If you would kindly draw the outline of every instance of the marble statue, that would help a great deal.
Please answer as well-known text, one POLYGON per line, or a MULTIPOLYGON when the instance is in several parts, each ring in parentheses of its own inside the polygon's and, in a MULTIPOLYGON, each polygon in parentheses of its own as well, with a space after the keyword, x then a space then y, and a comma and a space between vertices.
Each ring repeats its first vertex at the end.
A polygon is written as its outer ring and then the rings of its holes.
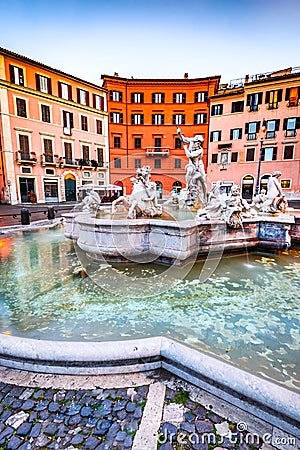
POLYGON ((207 198, 207 205, 203 208, 199 209, 197 213, 196 218, 207 219, 207 220, 214 219, 225 219, 226 203, 225 201, 228 195, 224 194, 220 194, 220 187, 221 183, 217 182, 208 193, 207 198))
POLYGON ((96 193, 92 187, 91 187, 86 191, 88 192, 86 196, 83 199, 81 203, 82 207, 82 211, 85 211, 91 214, 96 214, 97 210, 99 209, 101 200, 100 199, 99 195, 96 193))
POLYGON ((128 211, 127 218, 132 219, 138 217, 151 217, 160 216, 162 213, 162 207, 158 203, 156 193, 156 183, 150 181, 151 175, 151 170, 150 166, 144 166, 141 168, 137 169, 136 177, 132 177, 131 181, 133 184, 132 193, 128 196, 122 196, 112 202, 112 214, 117 213, 118 205, 122 203, 128 211))
POLYGON ((264 202, 261 204, 260 211, 266 213, 272 213, 285 212, 287 207, 287 202, 284 195, 282 191, 281 183, 280 183, 279 179, 282 174, 280 171, 276 171, 268 178, 267 193, 264 202))
POLYGON ((189 160, 189 161, 185 168, 186 172, 186 189, 181 191, 181 197, 185 196, 185 205, 189 207, 198 208, 206 205, 207 201, 206 176, 204 166, 202 159, 203 155, 203 149, 202 145, 204 141, 203 137, 199 134, 192 138, 185 137, 181 132, 181 128, 177 127, 177 133, 184 146, 185 153, 189 160))
POLYGON ((237 228, 242 227, 242 218, 251 216, 251 208, 247 201, 241 197, 240 186, 235 183, 231 188, 228 198, 225 201, 226 207, 225 216, 225 220, 227 224, 230 228, 237 228))

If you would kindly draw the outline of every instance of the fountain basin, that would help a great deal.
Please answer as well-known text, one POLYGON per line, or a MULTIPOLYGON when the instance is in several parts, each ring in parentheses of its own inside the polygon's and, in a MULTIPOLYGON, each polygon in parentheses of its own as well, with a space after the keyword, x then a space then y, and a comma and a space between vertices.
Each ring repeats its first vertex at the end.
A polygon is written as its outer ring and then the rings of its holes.
POLYGON ((294 216, 284 214, 273 216, 268 215, 245 219, 242 228, 229 229, 222 220, 184 220, 180 221, 156 219, 99 219, 91 217, 87 214, 70 213, 64 215, 66 222, 66 229, 65 236, 76 240, 79 247, 90 257, 104 259, 116 262, 124 262, 148 255, 149 261, 178 265, 209 255, 240 251, 253 248, 267 249, 273 251, 283 250, 290 247, 291 243, 290 233, 291 227, 295 222, 294 216))

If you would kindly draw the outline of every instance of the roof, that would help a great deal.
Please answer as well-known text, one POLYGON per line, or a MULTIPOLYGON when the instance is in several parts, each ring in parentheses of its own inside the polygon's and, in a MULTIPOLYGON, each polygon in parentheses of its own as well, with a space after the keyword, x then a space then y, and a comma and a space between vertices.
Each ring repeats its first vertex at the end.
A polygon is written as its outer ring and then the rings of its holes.
POLYGON ((199 78, 182 78, 178 79, 162 78, 148 78, 150 79, 144 78, 129 78, 104 74, 102 74, 100 79, 106 80, 104 79, 115 81, 124 81, 129 83, 133 83, 133 84, 142 82, 143 83, 178 83, 182 83, 184 82, 189 83, 196 82, 214 80, 218 80, 218 82, 221 78, 221 75, 217 75, 199 78))

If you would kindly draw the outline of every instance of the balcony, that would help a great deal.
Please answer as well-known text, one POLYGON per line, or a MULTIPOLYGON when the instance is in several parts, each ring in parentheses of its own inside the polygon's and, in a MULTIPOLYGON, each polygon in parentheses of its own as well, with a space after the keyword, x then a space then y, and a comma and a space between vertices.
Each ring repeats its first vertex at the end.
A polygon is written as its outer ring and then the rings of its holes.
POLYGON ((257 139, 257 133, 248 133, 247 138, 248 141, 252 141, 257 139))
POLYGON ((147 147, 146 150, 146 155, 150 157, 168 157, 169 155, 170 148, 168 147, 147 147))
POLYGON ((296 129, 289 129, 291 130, 286 130, 285 133, 285 137, 295 137, 297 133, 296 129))
POLYGON ((276 137, 276 132, 274 131, 267 131, 265 137, 265 139, 275 139, 276 137))
POLYGON ((299 104, 299 100, 297 99, 290 99, 287 104, 287 107, 297 107, 299 104))
POLYGON ((259 110, 259 108, 258 104, 252 104, 254 105, 250 105, 249 108, 249 112, 254 112, 259 110))
POLYGON ((34 152, 30 152, 28 153, 22 150, 18 150, 16 153, 16 161, 18 165, 24 164, 27 165, 35 165, 37 164, 37 160, 36 153, 34 152))
POLYGON ((267 107, 269 110, 278 109, 278 102, 273 102, 269 103, 267 107))

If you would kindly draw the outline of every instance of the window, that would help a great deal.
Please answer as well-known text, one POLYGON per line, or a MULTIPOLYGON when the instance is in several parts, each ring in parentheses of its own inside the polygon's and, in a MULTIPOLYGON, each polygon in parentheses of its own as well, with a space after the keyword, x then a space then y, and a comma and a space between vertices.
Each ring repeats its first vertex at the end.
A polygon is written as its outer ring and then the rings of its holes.
POLYGON ((218 105, 214 105, 212 106, 211 115, 213 116, 218 115, 222 115, 223 113, 223 104, 216 104, 218 105))
POLYGON ((22 68, 15 66, 11 65, 9 66, 10 74, 10 81, 15 84, 19 85, 24 86, 24 73, 22 68))
POLYGON ((103 125, 102 120, 96 119, 96 133, 102 135, 103 133, 103 125))
POLYGON ((286 145, 284 148, 283 155, 283 159, 293 159, 294 151, 294 146, 292 145, 286 145))
POLYGON ((203 124, 207 123, 207 114, 205 113, 196 113, 198 114, 194 114, 194 124, 203 124))
POLYGON ((97 159, 98 165, 99 167, 103 167, 104 165, 104 152, 103 148, 99 147, 97 149, 97 159))
POLYGON ((90 160, 90 149, 88 145, 82 145, 82 150, 83 160, 86 162, 90 160))
POLYGON ((121 146, 121 138, 118 136, 114 136, 114 148, 120 148, 121 146))
POLYGON ((78 88, 77 89, 77 102, 85 106, 89 106, 89 95, 88 91, 78 88))
POLYGON ((152 103, 164 103, 165 99, 165 94, 163 93, 153 93, 152 96, 152 103))
POLYGON ((208 92, 206 91, 202 91, 204 92, 197 92, 195 93, 195 97, 194 99, 195 103, 203 102, 207 102, 208 100, 208 92))
POLYGON ((231 161, 232 163, 237 162, 238 162, 238 152, 232 152, 231 155, 231 161))
POLYGON ((48 175, 55 175, 55 170, 51 168, 46 168, 45 170, 45 174, 48 175))
POLYGON ((267 126, 265 138, 268 139, 277 137, 276 136, 276 131, 280 130, 279 129, 280 120, 278 119, 274 120, 268 120, 267 122, 267 126))
POLYGON ((284 189, 290 189, 291 187, 291 179, 281 179, 281 187, 284 189))
POLYGON ((144 103, 144 93, 132 93, 131 96, 131 102, 134 103, 144 103))
POLYGON ((263 93, 261 92, 257 93, 249 94, 247 96, 247 106, 249 106, 249 111, 258 111, 259 108, 258 105, 262 104, 262 97, 263 93))
POLYGON ((218 131, 214 131, 210 133, 210 142, 214 142, 222 140, 221 139, 221 132, 220 130, 218 131))
POLYGON ((160 151, 161 145, 161 139, 160 137, 156 137, 154 140, 154 143, 155 151, 160 151))
POLYGON ((152 124, 155 125, 163 125, 164 123, 164 114, 152 114, 152 124))
POLYGON ((144 114, 132 114, 131 117, 131 124, 136 125, 140 125, 144 124, 144 114))
POLYGON ((17 111, 17 115, 20 117, 27 117, 26 105, 26 101, 25 99, 17 98, 16 101, 17 111))
POLYGON ((218 162, 218 155, 217 153, 213 153, 211 159, 211 163, 214 164, 218 162))
POLYGON ((68 142, 64 142, 64 146, 65 162, 67 164, 71 164, 73 163, 72 158, 72 144, 68 142))
POLYGON ((185 114, 173 114, 173 125, 184 125, 185 123, 185 114))
POLYGON ((181 143, 182 145, 181 140, 179 137, 175 137, 175 149, 181 149, 181 143))
POLYGON ((41 105, 41 117, 43 122, 51 123, 50 122, 50 107, 47 105, 41 105))
POLYGON ((118 102, 122 102, 122 92, 111 90, 110 93, 110 100, 118 102))
POLYGON ((30 159, 29 140, 29 136, 20 134, 19 137, 19 150, 21 154, 21 159, 24 160, 28 160, 30 159))
POLYGON ((96 94, 93 94, 93 107, 98 110, 104 111, 104 97, 96 94))
POLYGON ((239 112, 243 112, 244 110, 244 101, 235 101, 237 102, 232 102, 232 106, 231 111, 233 113, 239 112))
POLYGON ((53 143, 51 139, 44 138, 43 141, 44 154, 44 158, 45 162, 53 162, 53 143))
POLYGON ((88 117, 86 116, 81 115, 81 130, 84 131, 88 131, 88 117))
POLYGON ((242 138, 242 128, 237 128, 235 129, 231 129, 230 132, 230 140, 237 140, 242 138))
POLYGON ((293 117, 289 118, 285 118, 283 124, 283 128, 285 131, 285 136, 288 137, 295 137, 297 133, 296 130, 300 128, 300 117, 293 117))
POLYGON ((71 134, 73 126, 74 128, 73 121, 73 113, 67 112, 69 111, 63 111, 63 130, 64 134, 72 135, 71 134))
MULTIPOLYGON (((21 173, 28 174, 32 174, 32 168, 30 167, 26 167, 22 166, 21 169, 21 173)), ((46 170, 47 172, 47 169, 46 170)))
POLYGON ((114 158, 114 168, 121 168, 121 158, 114 158))
POLYGON ((61 98, 68 100, 72 100, 72 86, 70 85, 59 81, 58 84, 58 96, 61 98))
POLYGON ((291 87, 293 88, 288 88, 286 89, 286 93, 285 100, 289 102, 288 103, 287 106, 290 107, 298 106, 300 94, 300 87, 291 87))
POLYGON ((91 176, 91 172, 87 171, 83 171, 83 177, 86 178, 90 178, 91 176))
POLYGON ((256 140, 258 131, 259 131, 260 126, 260 122, 251 122, 245 124, 245 132, 247 135, 247 140, 256 140))
POLYGON ((111 112, 110 115, 110 122, 113 123, 123 123, 123 113, 115 112, 111 112))
POLYGON ((36 89, 41 92, 49 94, 52 94, 51 78, 47 77, 43 75, 36 74, 36 89))
POLYGON ((141 168, 141 159, 135 159, 134 162, 135 169, 140 168, 141 168))
POLYGON ((278 104, 282 99, 282 89, 278 89, 278 90, 267 91, 266 94, 265 103, 269 104, 268 105, 268 109, 276 109, 278 108, 278 104))
POLYGON ((246 161, 254 161, 255 155, 255 148, 247 148, 246 153, 246 161))
POLYGON ((184 93, 174 93, 173 96, 173 103, 186 103, 186 94, 184 93))
POLYGON ((261 160, 264 161, 269 161, 276 160, 277 158, 277 147, 265 147, 263 148, 262 149, 262 156, 261 160))
POLYGON ((160 169, 161 167, 161 159, 154 159, 154 168, 156 169, 160 169))
POLYGON ((134 140, 134 148, 137 149, 141 149, 141 138, 139 137, 135 137, 134 140))
POLYGON ((174 168, 179 169, 181 168, 181 159, 175 159, 174 164, 174 168))

